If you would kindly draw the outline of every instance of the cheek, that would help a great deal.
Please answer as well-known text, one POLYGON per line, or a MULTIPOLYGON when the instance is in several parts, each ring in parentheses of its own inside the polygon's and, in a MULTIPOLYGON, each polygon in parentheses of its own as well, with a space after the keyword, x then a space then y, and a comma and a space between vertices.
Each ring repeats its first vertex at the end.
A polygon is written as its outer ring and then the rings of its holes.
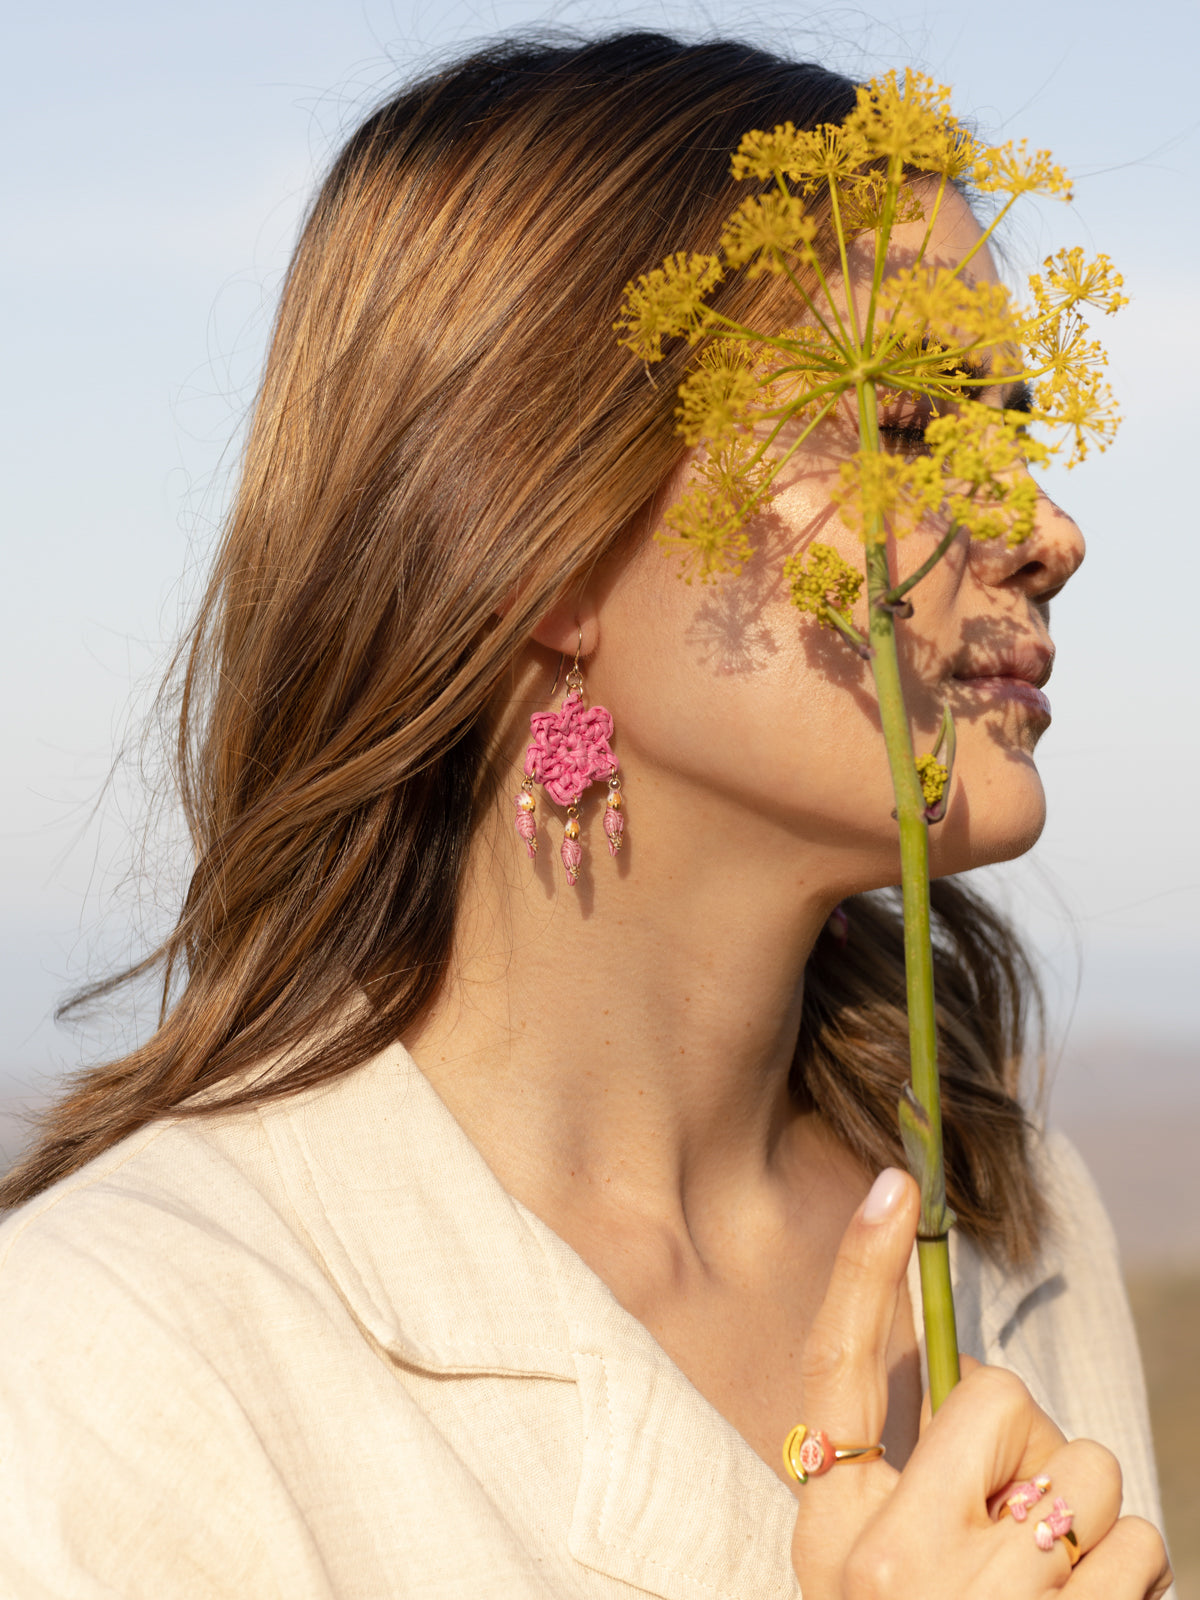
POLYGON ((635 556, 604 604, 602 639, 588 693, 610 705, 616 724, 617 747, 623 761, 691 781, 762 810, 802 811, 831 817, 848 813, 847 797, 868 782, 880 787, 879 804, 886 819, 891 806, 869 668, 836 634, 800 613, 790 602, 781 573, 783 555, 795 547, 795 536, 774 511, 759 521, 756 555, 739 576, 688 585, 677 576, 678 564, 653 544, 635 556))

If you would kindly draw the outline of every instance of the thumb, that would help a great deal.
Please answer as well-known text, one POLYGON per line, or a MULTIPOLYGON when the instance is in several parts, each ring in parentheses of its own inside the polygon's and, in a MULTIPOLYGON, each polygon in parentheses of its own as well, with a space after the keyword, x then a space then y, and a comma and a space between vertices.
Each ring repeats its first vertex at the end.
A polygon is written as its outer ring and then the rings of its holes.
POLYGON ((825 1297, 812 1324, 801 1361, 805 1410, 810 1423, 839 1445, 870 1444, 879 1441, 886 1420, 888 1388, 887 1350, 899 1295, 913 1247, 919 1215, 919 1190, 911 1176, 891 1167, 880 1174, 848 1226, 840 1245, 825 1297))

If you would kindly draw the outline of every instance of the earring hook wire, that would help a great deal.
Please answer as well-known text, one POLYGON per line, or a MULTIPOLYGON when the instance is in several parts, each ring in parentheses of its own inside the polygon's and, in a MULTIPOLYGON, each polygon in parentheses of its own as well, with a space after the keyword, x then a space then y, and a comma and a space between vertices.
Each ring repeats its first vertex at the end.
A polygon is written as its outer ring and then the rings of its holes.
MULTIPOLYGON (((579 665, 582 648, 582 629, 578 626, 578 644, 575 652, 572 668, 567 675, 566 686, 569 691, 572 687, 572 682, 574 678, 576 687, 582 687, 582 673, 579 665)), ((556 694, 565 661, 565 652, 561 652, 555 678, 550 693, 551 698, 556 694)))

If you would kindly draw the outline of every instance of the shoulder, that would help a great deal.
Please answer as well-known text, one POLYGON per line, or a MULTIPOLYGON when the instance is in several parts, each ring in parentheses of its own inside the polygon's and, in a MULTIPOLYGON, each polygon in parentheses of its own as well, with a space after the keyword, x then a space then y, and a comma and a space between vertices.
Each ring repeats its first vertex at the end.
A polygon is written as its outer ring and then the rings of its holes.
POLYGON ((546 1483, 561 1469, 561 1445, 544 1437, 547 1405, 570 1441, 578 1427, 577 1370, 548 1251, 408 1058, 394 1049, 338 1080, 263 1106, 149 1127, 12 1215, 0 1230, 0 1594, 24 1600, 262 1600, 432 1593, 464 1593, 484 1570, 493 1594, 544 1594, 540 1562, 520 1541, 528 1502, 512 1460, 547 1457, 546 1483), (485 1434, 496 1448, 462 1447, 485 1434))
POLYGON ((1050 1209, 1050 1223, 1053 1241, 1060 1246, 1076 1247, 1086 1239, 1089 1246, 1087 1253, 1094 1258, 1098 1246, 1106 1258, 1117 1259, 1116 1239, 1106 1208, 1093 1178, 1077 1148, 1066 1134, 1054 1127, 1047 1127, 1036 1135, 1033 1148, 1034 1164, 1050 1209))
POLYGON ((1047 1215, 1038 1252, 1027 1269, 1016 1275, 1016 1282, 1028 1292, 1017 1309, 1017 1319, 1026 1322, 1035 1311, 1047 1326, 1062 1327, 1064 1336, 1083 1343, 1075 1359, 1080 1362, 1098 1360, 1104 1352, 1122 1362, 1128 1354, 1136 1361, 1136 1346, 1123 1340, 1128 1313, 1117 1241, 1107 1211, 1094 1181, 1073 1142, 1059 1130, 1051 1128, 1036 1132, 1031 1149, 1032 1163, 1046 1203, 1047 1215), (1121 1308, 1122 1315, 1116 1323, 1098 1315, 1101 1309, 1121 1308))
POLYGON ((7 1216, 0 1228, 0 1317, 13 1298, 29 1291, 46 1296, 49 1310, 77 1298, 81 1278, 102 1277, 131 1289, 144 1278, 146 1293, 168 1293, 173 1278, 210 1260, 269 1239, 281 1247, 292 1229, 283 1213, 270 1148, 254 1109, 207 1118, 162 1120, 142 1129, 7 1216))
POLYGON ((258 1119, 251 1113, 205 1121, 164 1122, 141 1131, 7 1217, 0 1237, 0 1593, 107 1597, 114 1593, 163 1597, 282 1593, 262 1528, 290 1520, 288 1496, 246 1407, 246 1377, 237 1370, 255 1365, 238 1308, 261 1304, 264 1322, 285 1328, 318 1279, 274 1193, 258 1119))
POLYGON ((1117 1454, 1125 1479, 1125 1509, 1161 1522, 1141 1358, 1114 1231, 1096 1184, 1074 1144, 1061 1131, 1050 1129, 1038 1134, 1032 1155, 1049 1211, 1045 1237, 1019 1304, 997 1337, 1005 1361, 1026 1376, 1031 1388, 1069 1437, 1085 1436, 1097 1439, 1117 1454))
POLYGON ((348 1090, 344 1079, 301 1094, 223 1111, 160 1120, 142 1129, 15 1211, 0 1226, 0 1387, 13 1364, 28 1360, 62 1368, 99 1328, 111 1342, 117 1385, 142 1381, 128 1352, 147 1339, 163 1354, 173 1339, 177 1359, 215 1372, 242 1361, 248 1346, 271 1350, 323 1304, 331 1315, 340 1315, 341 1300, 305 1219, 298 1214, 304 1188, 279 1128, 330 1106, 321 1127, 326 1132, 348 1090), (254 1307, 253 1317, 238 1316, 238 1308, 254 1307))
POLYGON ((1073 1143, 1057 1129, 1035 1129, 1030 1136, 1030 1163, 1047 1211, 1037 1249, 1017 1268, 991 1258, 956 1236, 963 1287, 973 1306, 978 1301, 979 1332, 986 1344, 1004 1343, 1012 1329, 1040 1309, 1051 1323, 1067 1318, 1094 1295, 1124 1297, 1117 1243, 1107 1212, 1091 1175, 1073 1143))
POLYGON ((1048 1129, 1038 1135, 1032 1156, 1048 1209, 1044 1238, 1034 1269, 1034 1305, 1076 1345, 1076 1363, 1128 1370, 1141 1394, 1140 1360, 1127 1299, 1118 1242, 1103 1199, 1083 1159, 1072 1141, 1058 1129, 1048 1129))

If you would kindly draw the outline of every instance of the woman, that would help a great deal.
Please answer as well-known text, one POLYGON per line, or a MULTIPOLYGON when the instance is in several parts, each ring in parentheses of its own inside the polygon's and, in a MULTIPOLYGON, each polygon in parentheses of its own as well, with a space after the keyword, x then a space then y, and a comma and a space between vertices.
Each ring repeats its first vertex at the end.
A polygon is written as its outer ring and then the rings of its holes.
MULTIPOLYGON (((650 382, 610 330, 622 285, 675 249, 711 249, 735 195, 727 155, 746 128, 839 121, 854 102, 848 81, 742 47, 632 34, 585 45, 509 46, 466 61, 391 101, 354 135, 316 200, 289 276, 229 527, 186 659, 178 759, 198 865, 166 961, 164 1020, 143 1049, 86 1077, 48 1118, 41 1143, 8 1180, 0 1276, 5 1494, 0 1512, 0 1572, 13 1595, 744 1595, 881 1596, 1161 1595, 1170 1579, 1151 1525, 1120 1513, 1119 1452, 1135 1509, 1154 1512, 1140 1379, 1109 1229, 1070 1149, 1033 1136, 1013 1094, 1027 970, 1012 936, 959 886, 941 884, 939 982, 963 1345, 1018 1371, 1055 1418, 999 1366, 971 1371, 919 1440, 920 1356, 908 1271, 915 1226, 915 1186, 895 1168, 894 1106, 906 1059, 897 914, 875 891, 898 877, 886 764, 867 682, 852 656, 796 619, 779 594, 779 555, 815 534, 853 550, 828 501, 844 440, 826 428, 757 526, 755 561, 738 582, 715 590, 680 585, 651 537, 688 471, 672 426, 681 351, 650 382), (621 851, 603 855, 602 801, 578 801, 584 865, 569 884, 547 849, 528 860, 522 783, 532 724, 549 750, 567 691, 612 712, 611 747, 593 716, 595 771, 628 800, 621 851), (866 1457, 816 1476, 793 1498, 779 1444, 799 1419, 866 1457), (1074 1524, 1041 1550, 1015 1487, 1046 1474, 1074 1524)), ((934 833, 939 875, 1019 853, 1039 832, 1043 797, 1030 754, 1045 721, 1027 687, 1049 670, 1046 606, 1082 558, 1075 525, 1044 501, 1033 540, 1015 550, 965 547, 924 583, 905 647, 914 722, 924 729, 949 695, 963 729, 949 820, 934 833)), ((935 249, 960 258, 979 232, 956 200, 935 249)), ((725 308, 764 307, 761 283, 724 288, 725 308)))

